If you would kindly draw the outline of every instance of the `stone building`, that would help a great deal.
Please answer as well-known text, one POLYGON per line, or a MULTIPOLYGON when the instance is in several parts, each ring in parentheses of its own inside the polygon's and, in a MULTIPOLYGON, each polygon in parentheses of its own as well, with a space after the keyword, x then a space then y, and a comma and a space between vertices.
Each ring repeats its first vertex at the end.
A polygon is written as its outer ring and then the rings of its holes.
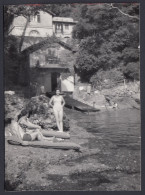
MULTIPOLYGON (((72 31, 74 26, 77 22, 72 19, 73 18, 59 17, 55 17, 55 14, 51 12, 49 12, 39 11, 38 13, 29 17, 29 21, 26 29, 25 36, 40 37, 44 37, 51 36, 54 34, 58 37, 65 38, 63 39, 71 38, 72 36, 72 31)), ((27 20, 24 16, 19 16, 14 19, 14 20, 11 27, 11 35, 20 36, 21 36, 24 30, 27 20)))
POLYGON ((62 91, 66 91, 73 92, 74 88, 74 84, 72 84, 72 79, 69 78, 67 81, 61 80, 61 73, 67 71, 68 71, 67 65, 63 67, 60 63, 61 59, 60 61, 61 56, 59 55, 61 50, 64 49, 62 46, 57 43, 48 44, 44 44, 44 46, 39 47, 35 49, 31 49, 28 53, 27 48, 32 47, 42 42, 48 37, 52 37, 53 34, 58 38, 65 43, 68 39, 72 37, 72 32, 73 28, 76 23, 72 18, 56 17, 54 13, 50 12, 39 11, 36 15, 31 15, 28 22, 24 16, 19 16, 15 18, 12 24, 11 29, 11 35, 15 36, 20 37, 24 34, 24 39, 23 44, 21 50, 23 53, 23 60, 21 61, 20 76, 20 83, 27 85, 29 85, 36 82, 39 87, 44 86, 46 92, 50 92, 54 91, 56 87, 60 87, 62 91), (23 32, 26 27, 25 33, 23 32))
POLYGON ((74 25, 76 25, 77 22, 72 19, 73 18, 58 17, 53 17, 53 31, 57 37, 64 38, 62 39, 67 39, 72 37, 72 33, 74 25))

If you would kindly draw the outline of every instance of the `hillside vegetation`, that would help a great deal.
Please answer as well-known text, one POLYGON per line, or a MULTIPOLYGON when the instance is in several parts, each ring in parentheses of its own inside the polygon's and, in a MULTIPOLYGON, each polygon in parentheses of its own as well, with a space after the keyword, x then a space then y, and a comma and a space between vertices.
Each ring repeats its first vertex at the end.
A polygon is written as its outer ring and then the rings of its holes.
POLYGON ((69 17, 73 17, 73 19, 78 21, 78 22, 74 29, 73 34, 73 42, 77 40, 77 44, 79 45, 79 50, 75 57, 75 67, 77 68, 77 72, 80 76, 82 81, 86 81, 92 83, 101 82, 104 77, 109 77, 116 80, 120 80, 125 77, 128 80, 139 80, 139 4, 131 3, 124 3, 120 4, 118 3, 116 4, 73 4, 65 5, 63 4, 59 6, 57 5, 52 6, 51 9, 57 16, 69 17))

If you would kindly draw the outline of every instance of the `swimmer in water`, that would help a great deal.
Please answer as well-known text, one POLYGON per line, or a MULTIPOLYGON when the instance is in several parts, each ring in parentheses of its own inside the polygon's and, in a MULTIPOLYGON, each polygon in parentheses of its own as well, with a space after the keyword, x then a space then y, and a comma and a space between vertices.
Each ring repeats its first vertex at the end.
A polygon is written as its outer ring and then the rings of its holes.
POLYGON ((65 104, 64 98, 60 95, 60 90, 58 89, 56 89, 56 95, 52 96, 52 98, 50 100, 49 104, 52 108, 53 107, 54 114, 56 119, 57 126, 59 130, 59 132, 63 132, 63 108, 65 104))

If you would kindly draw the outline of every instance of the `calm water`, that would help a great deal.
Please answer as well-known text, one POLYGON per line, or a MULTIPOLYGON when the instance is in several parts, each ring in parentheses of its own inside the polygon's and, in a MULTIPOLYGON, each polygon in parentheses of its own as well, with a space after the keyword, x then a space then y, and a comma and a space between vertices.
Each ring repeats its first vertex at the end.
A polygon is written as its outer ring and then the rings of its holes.
MULTIPOLYGON (((93 133, 96 137, 95 139, 99 140, 98 139, 98 138, 103 139, 103 142, 114 145, 114 147, 122 147, 122 151, 123 149, 127 150, 131 150, 140 149, 140 138, 141 134, 140 127, 140 111, 131 109, 133 110, 127 110, 113 111, 111 112, 107 111, 103 113, 99 112, 95 114, 84 115, 78 114, 77 115, 78 124, 81 124, 88 132, 93 133)), ((89 147, 93 148, 96 146, 95 142, 92 142, 92 139, 89 143, 89 147)))
POLYGON ((77 125, 82 127, 86 129, 91 134, 95 135, 93 138, 89 139, 87 144, 83 144, 87 147, 91 149, 95 149, 97 148, 101 151, 96 155, 92 155, 77 159, 76 163, 90 162, 95 160, 112 168, 110 169, 112 170, 101 173, 97 173, 93 172, 89 173, 88 172, 77 175, 74 175, 68 179, 67 177, 68 182, 64 189, 64 184, 66 184, 66 178, 63 180, 62 178, 62 185, 59 185, 59 190, 92 190, 109 191, 113 190, 117 191, 128 190, 140 190, 140 145, 141 141, 140 120, 140 111, 131 109, 129 110, 118 110, 110 112, 109 111, 103 112, 99 112, 91 114, 86 114, 74 111, 70 112, 69 113, 70 118, 77 120, 77 125), (76 181, 74 185, 74 179, 76 181))

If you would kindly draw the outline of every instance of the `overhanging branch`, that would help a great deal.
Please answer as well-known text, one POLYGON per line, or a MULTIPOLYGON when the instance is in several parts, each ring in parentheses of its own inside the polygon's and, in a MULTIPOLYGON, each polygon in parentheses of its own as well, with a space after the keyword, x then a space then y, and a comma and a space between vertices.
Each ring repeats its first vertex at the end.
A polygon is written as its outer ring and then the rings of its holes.
POLYGON ((21 50, 24 40, 24 38, 26 31, 29 21, 29 17, 28 15, 26 22, 23 32, 21 38, 19 46, 19 52, 21 52, 21 50))
POLYGON ((109 4, 105 4, 109 6, 110 6, 111 9, 116 9, 122 14, 131 18, 135 18, 135 19, 139 20, 139 17, 130 15, 126 13, 125 13, 120 9, 117 7, 113 5, 113 3, 109 4))

